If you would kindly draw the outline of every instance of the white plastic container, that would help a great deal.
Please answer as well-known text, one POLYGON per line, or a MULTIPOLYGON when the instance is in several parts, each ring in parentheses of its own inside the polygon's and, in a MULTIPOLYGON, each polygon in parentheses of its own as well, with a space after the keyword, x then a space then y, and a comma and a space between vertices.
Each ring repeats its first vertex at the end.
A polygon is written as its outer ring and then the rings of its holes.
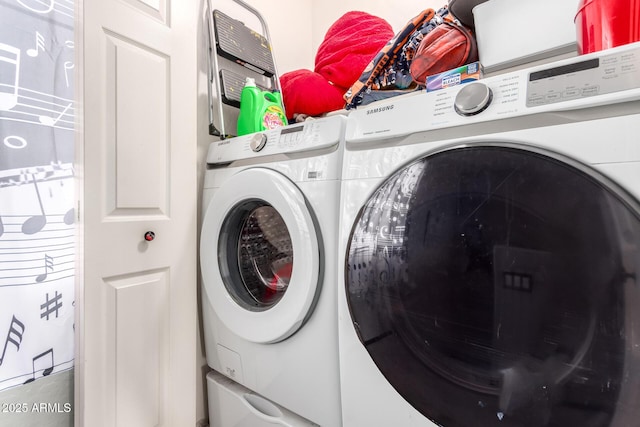
POLYGON ((577 55, 576 33, 574 20, 578 7, 579 0, 490 0, 473 7, 473 14, 480 61, 486 74, 530 63, 563 58, 577 55))

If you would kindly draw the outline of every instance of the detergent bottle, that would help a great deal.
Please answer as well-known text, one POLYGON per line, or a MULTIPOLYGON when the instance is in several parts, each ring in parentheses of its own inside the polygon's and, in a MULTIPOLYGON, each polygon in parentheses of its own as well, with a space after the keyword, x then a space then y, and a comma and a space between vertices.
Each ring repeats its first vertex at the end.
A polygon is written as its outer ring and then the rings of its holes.
POLYGON ((237 123, 237 132, 238 136, 269 129, 280 127, 287 124, 287 120, 282 105, 281 93, 277 92, 263 91, 257 87, 253 78, 247 76, 246 81, 241 93, 240 102, 240 111, 237 123))

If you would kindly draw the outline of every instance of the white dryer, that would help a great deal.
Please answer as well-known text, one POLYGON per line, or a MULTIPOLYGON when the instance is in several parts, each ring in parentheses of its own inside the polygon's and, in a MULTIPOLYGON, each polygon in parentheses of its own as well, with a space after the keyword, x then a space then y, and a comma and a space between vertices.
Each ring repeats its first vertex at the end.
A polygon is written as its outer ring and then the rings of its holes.
POLYGON ((341 425, 337 324, 337 238, 341 167, 344 141, 345 116, 332 116, 268 131, 213 143, 208 152, 203 199, 205 210, 201 234, 200 255, 202 278, 202 302, 206 357, 209 366, 263 397, 312 422, 324 426, 341 425))
POLYGON ((338 297, 343 426, 545 427, 550 426, 625 427, 638 424, 640 391, 640 82, 640 44, 635 44, 560 62, 496 76, 475 83, 377 103, 351 112, 347 124, 341 208, 339 288, 338 297))

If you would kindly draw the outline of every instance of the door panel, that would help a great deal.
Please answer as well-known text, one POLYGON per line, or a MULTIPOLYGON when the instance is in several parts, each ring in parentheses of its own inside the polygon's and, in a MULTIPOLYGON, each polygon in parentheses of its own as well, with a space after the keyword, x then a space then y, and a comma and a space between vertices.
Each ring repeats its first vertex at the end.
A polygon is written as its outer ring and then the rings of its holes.
POLYGON ((168 371, 167 361, 169 338, 167 317, 166 315, 169 303, 169 271, 163 270, 155 272, 144 272, 119 278, 107 279, 105 284, 110 285, 108 303, 108 317, 116 319, 115 334, 110 334, 115 341, 108 346, 119 349, 116 354, 116 369, 114 373, 116 380, 116 400, 117 414, 116 425, 129 425, 152 426, 162 425, 162 420, 167 419, 166 411, 170 408, 163 404, 167 397, 166 379, 162 373, 168 371))
POLYGON ((79 163, 83 189, 80 204, 84 260, 80 278, 82 294, 77 391, 77 425, 96 426, 195 426, 196 374, 196 174, 194 164, 196 157, 196 2, 160 0, 83 0, 82 23, 78 46, 82 47, 83 67, 80 78, 84 109, 82 158, 79 163), (143 235, 152 230, 156 237, 148 242, 143 235))
MULTIPOLYGON (((107 83, 108 109, 107 113, 108 121, 111 127, 107 144, 108 150, 113 153, 107 165, 107 170, 114 172, 112 178, 107 184, 111 194, 115 195, 115 200, 108 200, 108 213, 117 214, 119 209, 142 209, 142 213, 167 213, 167 190, 169 166, 167 156, 170 143, 168 121, 170 116, 169 105, 169 57, 159 52, 155 52, 148 47, 136 45, 133 40, 125 40, 112 34, 105 33, 107 69, 111 70, 107 83), (136 93, 135 97, 127 95, 136 93), (115 212, 111 210, 112 204, 115 212)), ((125 215, 134 213, 125 211, 125 215)))

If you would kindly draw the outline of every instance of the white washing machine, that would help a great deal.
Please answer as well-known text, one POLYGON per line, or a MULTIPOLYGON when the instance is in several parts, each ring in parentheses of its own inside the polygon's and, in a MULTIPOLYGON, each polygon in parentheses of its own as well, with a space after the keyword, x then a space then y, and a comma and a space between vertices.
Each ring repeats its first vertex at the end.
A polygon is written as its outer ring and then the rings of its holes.
POLYGON ((338 297, 343 426, 545 427, 550 426, 625 427, 638 424, 640 393, 640 44, 634 45, 492 77, 477 83, 381 102, 351 112, 347 123, 341 213, 339 286, 338 297))
POLYGON ((209 366, 263 397, 312 422, 324 426, 341 426, 337 324, 337 238, 341 168, 344 141, 345 117, 338 115, 259 133, 213 143, 208 152, 203 199, 205 210, 201 234, 200 255, 202 278, 202 301, 206 357, 209 366))

